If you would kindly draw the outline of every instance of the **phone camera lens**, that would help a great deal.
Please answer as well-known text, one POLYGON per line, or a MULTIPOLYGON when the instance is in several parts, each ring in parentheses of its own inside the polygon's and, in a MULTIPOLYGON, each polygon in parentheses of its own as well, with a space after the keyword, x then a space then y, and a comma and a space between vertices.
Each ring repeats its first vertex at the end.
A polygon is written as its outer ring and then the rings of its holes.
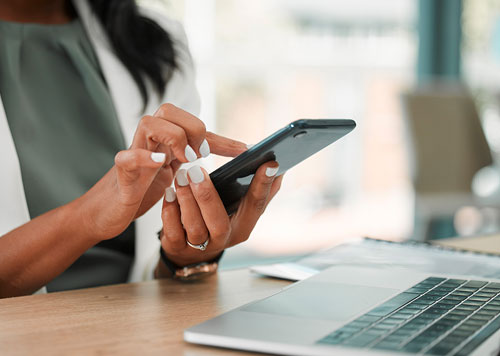
POLYGON ((302 131, 297 133, 292 137, 296 138, 299 138, 304 136, 308 133, 306 131, 302 131))

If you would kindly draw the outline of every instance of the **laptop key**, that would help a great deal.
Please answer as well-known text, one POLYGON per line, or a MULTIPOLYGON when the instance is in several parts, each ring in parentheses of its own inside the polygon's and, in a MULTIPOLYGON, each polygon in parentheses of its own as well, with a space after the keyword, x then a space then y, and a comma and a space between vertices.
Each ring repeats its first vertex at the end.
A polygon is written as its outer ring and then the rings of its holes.
POLYGON ((372 324, 372 322, 365 321, 361 321, 356 319, 356 320, 353 321, 347 324, 346 326, 356 328, 362 329, 372 324))
POLYGON ((418 287, 413 287, 407 290, 406 291, 406 292, 411 293, 423 294, 429 290, 428 288, 418 287))
POLYGON ((446 280, 446 278, 436 277, 428 277, 422 282, 425 283, 432 283, 436 285, 440 283, 441 282, 446 280))
POLYGON ((381 319, 382 318, 377 316, 371 315, 364 315, 359 317, 354 321, 360 321, 373 323, 381 319))
POLYGON ((383 303, 383 304, 375 308, 368 312, 368 315, 381 316, 386 316, 407 303, 412 300, 419 296, 419 294, 404 292, 400 294, 383 303))
POLYGON ((446 355, 456 347, 456 344, 446 343, 442 343, 440 342, 425 353, 427 355, 438 355, 438 356, 442 355, 446 355))
POLYGON ((376 343, 374 346, 370 347, 374 349, 385 350, 393 350, 391 351, 399 350, 400 348, 401 343, 396 341, 396 342, 387 341, 383 340, 383 341, 376 343))
POLYGON ((460 285, 465 283, 468 281, 461 279, 450 279, 443 284, 453 284, 460 285))
POLYGON ((378 335, 362 333, 348 340, 341 345, 343 345, 357 347, 364 347, 371 343, 380 337, 379 335, 378 335))
POLYGON ((488 297, 486 298, 490 299, 498 294, 494 292, 486 292, 481 290, 475 294, 475 296, 484 297, 488 297))
POLYGON ((458 356, 465 356, 470 354, 487 339, 497 331, 500 327, 500 316, 497 316, 493 321, 477 334, 458 351, 453 355, 458 356))
POLYGON ((429 343, 428 341, 424 340, 425 341, 420 340, 416 340, 414 339, 403 347, 401 350, 406 352, 415 353, 421 352, 429 343))
POLYGON ((472 280, 464 284, 464 287, 479 288, 480 288, 489 283, 484 281, 482 281, 472 280))

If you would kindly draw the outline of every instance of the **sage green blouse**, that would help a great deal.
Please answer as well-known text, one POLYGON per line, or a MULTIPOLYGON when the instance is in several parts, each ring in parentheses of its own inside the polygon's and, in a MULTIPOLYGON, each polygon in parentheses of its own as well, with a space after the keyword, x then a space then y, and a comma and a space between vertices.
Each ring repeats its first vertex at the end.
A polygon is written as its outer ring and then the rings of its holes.
MULTIPOLYGON (((85 193, 112 167, 116 152, 126 147, 108 89, 100 68, 98 60, 80 22, 77 18, 70 23, 61 25, 26 24, 0 21, 0 92, 10 128, 19 158, 28 207, 32 218, 71 201, 85 193)), ((59 290, 121 282, 125 282, 132 262, 134 250, 133 225, 124 235, 94 247, 86 253, 71 267, 48 286, 48 290, 59 290)))

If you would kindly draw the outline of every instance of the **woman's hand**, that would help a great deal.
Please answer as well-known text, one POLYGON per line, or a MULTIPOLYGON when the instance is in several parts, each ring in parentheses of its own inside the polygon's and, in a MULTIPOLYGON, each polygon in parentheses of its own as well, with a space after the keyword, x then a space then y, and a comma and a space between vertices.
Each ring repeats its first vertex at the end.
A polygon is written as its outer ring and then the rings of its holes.
POLYGON ((146 116, 141 120, 130 148, 117 154, 115 160, 116 164, 97 184, 81 197, 67 204, 41 215, 0 237, 0 298, 32 293, 61 273, 86 251, 101 240, 111 238, 119 234, 137 217, 146 211, 163 196, 166 187, 170 186, 180 164, 212 153, 233 156, 245 151, 246 147, 243 143, 231 140, 206 132, 203 123, 195 117, 172 105, 164 105, 152 116, 146 116))
POLYGON ((141 119, 135 134, 131 147, 127 150, 119 152, 115 158, 115 165, 99 182, 80 199, 84 205, 84 220, 91 233, 98 241, 111 238, 120 234, 132 221, 146 212, 163 196, 166 187, 170 186, 177 170, 182 163, 191 162, 201 157, 206 157, 210 152, 221 155, 234 156, 244 151, 246 147, 243 143, 225 138, 206 131, 205 126, 198 118, 170 104, 163 104, 153 116, 146 116, 141 119))
POLYGON ((176 191, 171 188, 167 188, 162 210, 163 230, 161 237, 162 247, 170 260, 180 266, 211 260, 221 253, 224 249, 240 243, 248 239, 251 232, 270 201, 278 191, 282 180, 282 176, 275 177, 278 166, 277 162, 267 162, 258 168, 247 193, 242 199, 237 212, 229 218, 221 200, 206 171, 198 166, 194 166, 187 171, 179 169, 175 183, 176 191), (202 244, 208 240, 208 245, 204 251, 193 248, 188 245, 187 241, 194 245, 202 244))

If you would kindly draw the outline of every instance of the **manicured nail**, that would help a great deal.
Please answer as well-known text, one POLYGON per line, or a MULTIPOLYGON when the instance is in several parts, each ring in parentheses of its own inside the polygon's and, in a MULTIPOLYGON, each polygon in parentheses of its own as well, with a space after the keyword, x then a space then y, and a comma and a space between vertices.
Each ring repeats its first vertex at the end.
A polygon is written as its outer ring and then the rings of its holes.
POLYGON ((204 180, 204 176, 203 172, 200 167, 201 166, 194 166, 190 168, 189 167, 188 173, 190 178, 192 182, 196 184, 200 183, 204 180))
POLYGON ((247 149, 249 149, 253 147, 254 146, 256 145, 254 144, 246 144, 247 149))
POLYGON ((185 155, 186 159, 190 162, 193 162, 197 160, 197 156, 195 152, 191 146, 189 145, 187 145, 185 149, 185 155))
POLYGON ((210 153, 210 148, 208 143, 206 139, 205 138, 200 146, 199 151, 202 157, 207 157, 210 153))
POLYGON ((279 166, 275 167, 270 167, 266 168, 266 169, 265 173, 267 177, 272 177, 276 175, 279 169, 279 166))
POLYGON ((180 169, 177 173, 176 179, 179 186, 187 186, 189 183, 187 176, 187 171, 184 169, 180 169))
POLYGON ((170 203, 176 200, 176 194, 175 190, 171 187, 167 187, 165 191, 165 200, 170 203))
POLYGON ((160 163, 164 162, 166 157, 165 153, 157 152, 152 152, 151 154, 151 158, 154 162, 159 163, 160 163))

